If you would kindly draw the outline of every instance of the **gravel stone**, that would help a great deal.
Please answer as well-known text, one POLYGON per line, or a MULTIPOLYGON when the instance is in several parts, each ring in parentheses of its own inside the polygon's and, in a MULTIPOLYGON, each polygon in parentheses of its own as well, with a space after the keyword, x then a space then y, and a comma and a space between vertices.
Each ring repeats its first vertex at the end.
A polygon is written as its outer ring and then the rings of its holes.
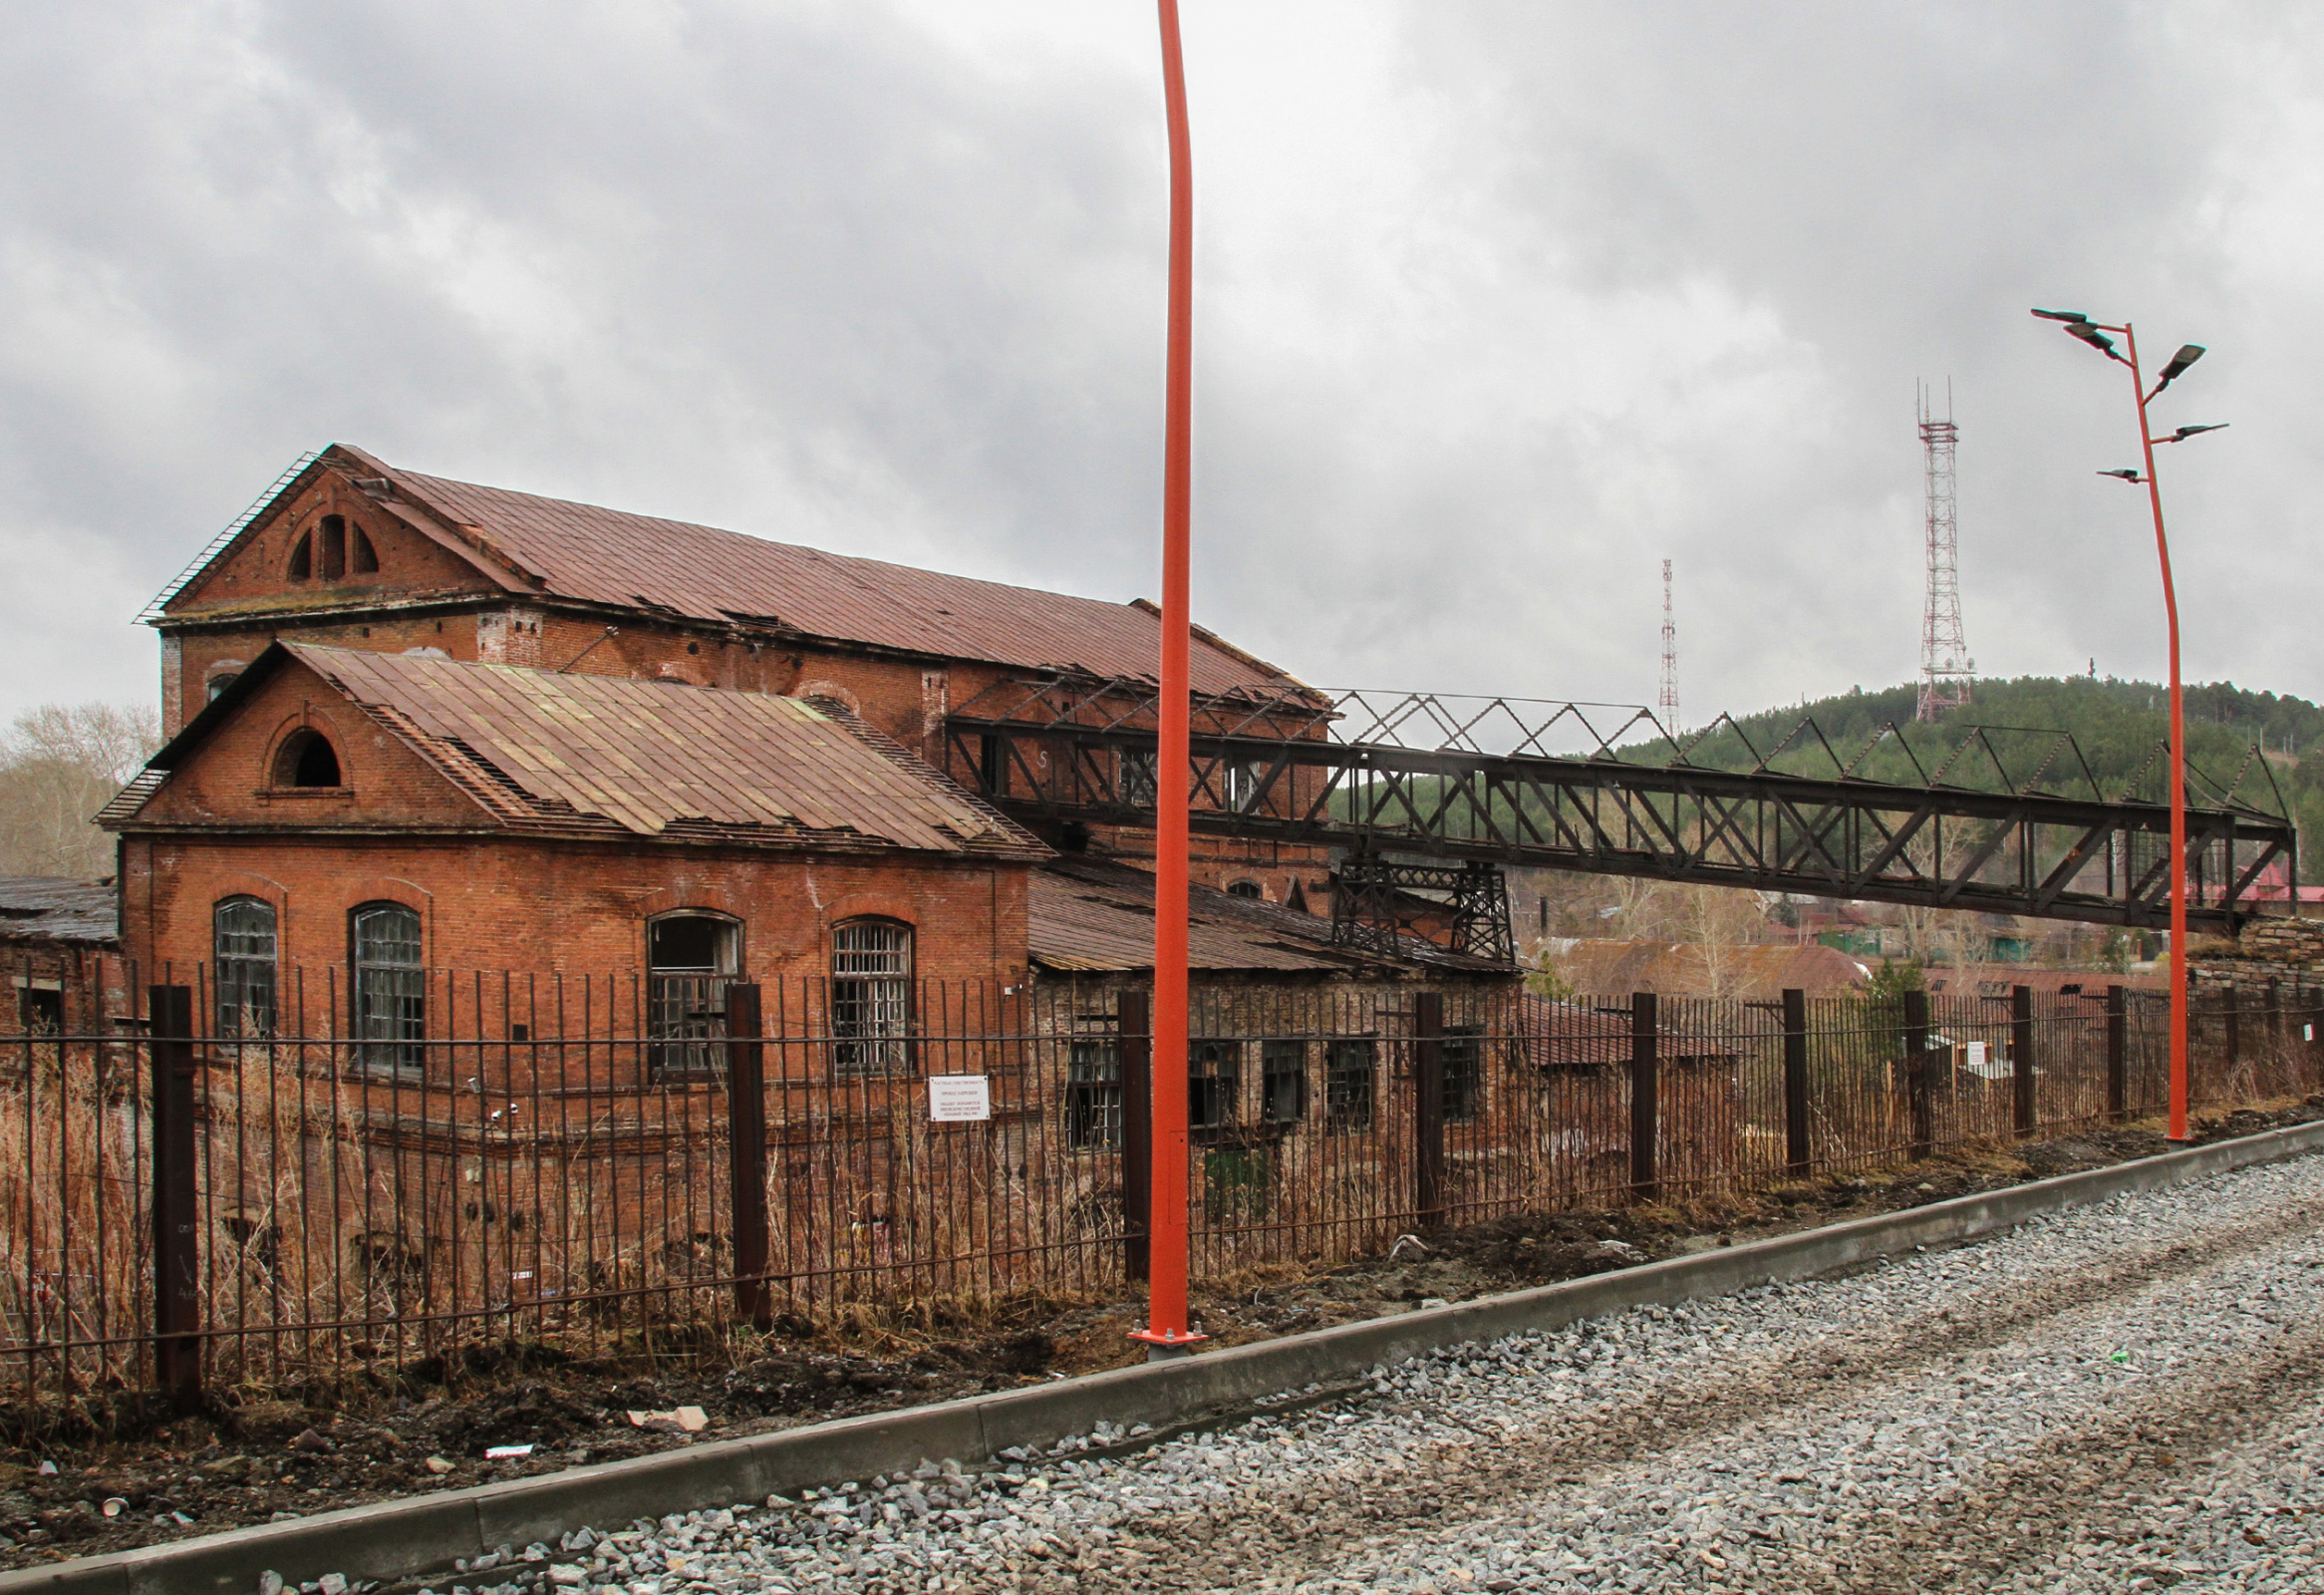
POLYGON ((518 1565, 528 1583, 478 1582, 493 1558, 433 1595, 517 1595, 543 1578, 606 1595, 672 1595, 692 1588, 779 1595, 964 1591, 1632 1592, 1775 1595, 1838 1590, 2318 1592, 2324 1578, 2324 1157, 2306 1157, 2051 1216, 1968 1248, 1912 1254, 1862 1273, 1611 1317, 1371 1370, 1366 1392, 1116 1454, 1139 1436, 1107 1422, 1042 1453, 1014 1448, 972 1476, 952 1459, 767 1504, 587 1529, 564 1537, 554 1566, 518 1565))

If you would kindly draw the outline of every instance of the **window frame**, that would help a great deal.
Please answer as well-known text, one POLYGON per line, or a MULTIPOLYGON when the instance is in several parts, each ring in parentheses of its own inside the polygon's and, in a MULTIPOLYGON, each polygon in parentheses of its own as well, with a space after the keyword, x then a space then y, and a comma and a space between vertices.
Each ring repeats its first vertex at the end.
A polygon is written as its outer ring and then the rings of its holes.
POLYGON ((830 1070, 834 1078, 867 1079, 907 1077, 919 1074, 915 1040, 917 927, 909 922, 886 915, 860 915, 831 925, 827 1017, 831 1043, 830 1070), (842 947, 842 939, 850 934, 876 930, 895 933, 901 940, 901 971, 842 969, 843 958, 874 956, 879 949, 842 947), (859 1010, 869 1003, 869 1029, 859 1010))
POLYGON ((1323 1126, 1325 1133, 1339 1135, 1371 1132, 1377 1119, 1379 1047, 1376 1037, 1339 1037, 1324 1042, 1324 1080, 1323 1126), (1349 1066, 1348 1058, 1361 1057, 1360 1071, 1349 1066))
POLYGON ((1078 1152, 1118 1152, 1123 1147, 1125 1101, 1120 1040, 1112 1036, 1077 1036, 1068 1038, 1062 1116, 1062 1132, 1067 1149, 1078 1152))
POLYGON ((214 1036, 222 1040, 265 1041, 275 1037, 279 1020, 280 912, 276 904, 252 893, 235 893, 213 902, 211 951, 214 1036), (256 910, 264 915, 264 928, 227 928, 226 915, 239 910, 256 910), (266 950, 262 955, 243 950, 227 951, 227 936, 264 937, 266 950), (254 991, 263 986, 261 1009, 253 1026, 244 1023, 252 1017, 254 991))
POLYGON ((1305 1041, 1276 1038, 1263 1040, 1261 1044, 1261 1089, 1260 1121, 1265 1123, 1297 1124, 1306 1119, 1307 1085, 1307 1045, 1305 1041), (1278 1114, 1277 1109, 1285 1094, 1279 1093, 1278 1082, 1291 1081, 1288 1099, 1292 1110, 1287 1114, 1278 1114))
POLYGON ((1442 1119, 1446 1124, 1472 1122, 1483 1116, 1485 1104, 1485 1062, 1487 1047, 1487 1027, 1480 1024, 1446 1025, 1438 1039, 1442 1119))
POLYGON ((424 1081, 427 1066, 428 994, 425 914, 410 904, 390 899, 375 899, 358 905, 349 911, 350 998, 349 1025, 353 1049, 353 1068, 357 1073, 384 1080, 424 1081), (411 964, 388 964, 365 959, 365 922, 392 914, 409 916, 416 959, 411 964), (383 1017, 403 1033, 370 1035, 374 1017, 368 1010, 375 995, 406 1005, 406 1012, 383 1017), (409 976, 392 983, 405 989, 377 993, 374 982, 386 975, 409 976))
POLYGON ((726 1060, 723 1001, 726 988, 743 977, 743 922, 733 915, 702 908, 682 908, 651 916, 645 922, 645 960, 647 972, 646 1057, 648 1079, 656 1082, 725 1081, 726 1060), (657 965, 654 944, 656 928, 680 920, 699 920, 722 927, 721 963, 725 966, 657 965), (676 995, 662 989, 664 982, 701 983, 703 991, 676 995), (683 1000, 688 1006, 683 1016, 667 1013, 666 1003, 683 1000), (717 1018, 693 1018, 716 1011, 717 1018))
POLYGON ((1240 1095, 1243 1073, 1243 1042, 1237 1038, 1199 1037, 1189 1041, 1187 1072, 1188 1098, 1188 1126, 1190 1133, 1218 1132, 1234 1128, 1240 1121, 1240 1095), (1207 1114, 1200 1110, 1206 1103, 1213 1111, 1207 1114))

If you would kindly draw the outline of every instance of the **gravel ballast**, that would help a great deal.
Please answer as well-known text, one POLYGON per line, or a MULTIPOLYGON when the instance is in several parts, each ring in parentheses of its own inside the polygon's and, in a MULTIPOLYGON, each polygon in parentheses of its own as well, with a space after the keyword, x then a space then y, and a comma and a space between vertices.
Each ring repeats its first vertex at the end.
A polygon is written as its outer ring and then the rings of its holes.
POLYGON ((1766 1287, 1681 1308, 1652 1308, 1375 1370, 1366 1392, 1151 1445, 1112 1429, 970 1475, 942 1460, 803 1499, 597 1527, 430 1582, 436 1595, 564 1589, 666 1595, 684 1590, 912 1592, 966 1590, 1655 1591, 2324 1589, 2324 1156, 2310 1156, 2045 1217, 1985 1243, 1903 1259, 1854 1277, 1766 1287))

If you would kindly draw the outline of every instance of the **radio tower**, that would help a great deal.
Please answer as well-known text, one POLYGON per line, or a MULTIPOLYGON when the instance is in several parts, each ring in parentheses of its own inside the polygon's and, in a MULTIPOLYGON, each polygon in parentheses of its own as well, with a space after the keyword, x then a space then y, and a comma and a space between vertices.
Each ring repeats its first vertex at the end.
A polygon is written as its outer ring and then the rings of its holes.
POLYGON ((1921 646, 1921 667, 1916 716, 1920 722, 1936 721, 1945 711, 1970 703, 1974 664, 1966 651, 1959 601, 1953 456, 1958 432, 1952 418, 1948 380, 1946 417, 1937 420, 1925 386, 1917 397, 1918 429, 1925 455, 1925 529, 1927 576, 1921 646))
POLYGON ((1665 733, 1674 739, 1680 730, 1674 619, 1672 605, 1672 561, 1665 557, 1662 562, 1663 593, 1661 635, 1662 646, 1658 710, 1665 733))

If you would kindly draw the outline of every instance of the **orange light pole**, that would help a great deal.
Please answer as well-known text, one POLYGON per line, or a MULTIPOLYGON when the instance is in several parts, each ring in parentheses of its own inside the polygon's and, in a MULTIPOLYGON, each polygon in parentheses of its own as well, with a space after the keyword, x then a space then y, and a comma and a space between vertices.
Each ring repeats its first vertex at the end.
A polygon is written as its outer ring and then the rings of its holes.
POLYGON ((1191 151, 1176 0, 1158 0, 1170 167, 1162 610, 1160 621, 1160 704, 1156 769, 1155 942, 1150 1080, 1152 1089, 1149 1225, 1149 1318, 1131 1337, 1147 1343, 1149 1361, 1185 1356, 1203 1337, 1189 1332, 1187 1303, 1188 966, 1190 748, 1189 602, 1192 257, 1191 151))
POLYGON ((2187 880, 2184 786, 2185 755, 2179 612, 2153 450, 2159 444, 2176 443, 2226 424, 2181 427, 2171 437, 2154 438, 2148 418, 2148 405, 2205 353, 2202 346, 2183 345, 2167 365, 2152 393, 2144 387, 2133 326, 2098 324, 2080 312, 2033 310, 2034 316, 2062 323, 2065 331, 2129 369, 2132 379, 2145 471, 2119 470, 2100 474, 2149 486, 2168 625, 2169 683, 2169 769, 2171 911, 2170 1064, 2169 1140, 2182 1143, 2188 1136, 2187 880), (2117 351, 2107 334, 2121 334, 2129 352, 2117 351))

